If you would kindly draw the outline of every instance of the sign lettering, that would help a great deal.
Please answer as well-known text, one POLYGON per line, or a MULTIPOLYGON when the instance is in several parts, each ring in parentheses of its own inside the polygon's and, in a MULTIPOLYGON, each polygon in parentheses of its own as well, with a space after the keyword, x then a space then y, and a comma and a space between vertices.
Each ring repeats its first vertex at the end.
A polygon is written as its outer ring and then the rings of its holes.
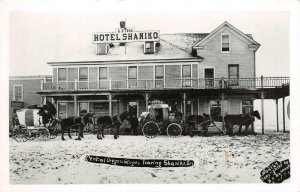
POLYGON ((176 160, 156 159, 139 159, 119 158, 100 156, 90 155, 86 155, 85 157, 84 155, 84 160, 91 163, 104 164, 119 166, 132 167, 144 167, 155 168, 174 167, 191 167, 195 164, 193 160, 176 160))
POLYGON ((110 43, 127 42, 131 42, 150 41, 159 41, 160 39, 160 32, 158 31, 144 31, 140 32, 131 32, 111 33, 97 33, 93 34, 93 43, 110 43))

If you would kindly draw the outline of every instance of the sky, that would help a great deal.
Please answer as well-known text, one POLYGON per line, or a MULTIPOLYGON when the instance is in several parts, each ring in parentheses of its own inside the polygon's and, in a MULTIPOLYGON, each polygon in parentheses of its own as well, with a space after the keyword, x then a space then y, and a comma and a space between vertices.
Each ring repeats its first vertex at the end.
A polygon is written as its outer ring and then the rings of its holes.
POLYGON ((137 30, 160 30, 161 34, 180 33, 209 33, 225 21, 227 21, 246 34, 252 34, 255 40, 261 45, 256 54, 256 75, 273 76, 289 76, 289 11, 199 11, 195 10, 187 11, 164 11, 160 10, 156 11, 129 11, 116 9, 105 12, 98 12, 92 11, 86 12, 58 11, 60 12, 46 11, 12 11, 9 15, 9 76, 30 75, 51 75, 51 69, 47 62, 55 61, 57 57, 66 56, 76 52, 74 49, 80 49, 90 46, 93 32, 110 32, 119 27, 119 22, 126 19, 127 27, 133 27, 137 30))

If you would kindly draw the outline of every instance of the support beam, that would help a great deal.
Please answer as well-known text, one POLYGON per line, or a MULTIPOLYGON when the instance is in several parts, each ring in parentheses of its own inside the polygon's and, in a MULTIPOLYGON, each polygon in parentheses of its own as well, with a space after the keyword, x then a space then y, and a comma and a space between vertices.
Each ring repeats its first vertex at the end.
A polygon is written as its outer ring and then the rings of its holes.
POLYGON ((117 108, 118 112, 119 115, 120 113, 120 108, 119 110, 120 106, 119 108, 120 103, 120 99, 118 98, 117 108))
POLYGON ((138 114, 136 114, 138 118, 139 116, 140 111, 139 108, 139 100, 136 100, 137 104, 136 108, 137 107, 136 113, 138 114))
POLYGON ((278 99, 276 99, 276 116, 277 128, 277 132, 279 132, 279 124, 278 111, 278 99))
POLYGON ((109 105, 109 116, 112 117, 112 95, 110 94, 108 95, 109 105))
POLYGON ((262 134, 264 134, 264 93, 262 90, 261 95, 261 113, 263 114, 261 114, 262 128, 262 134))
POLYGON ((200 114, 200 99, 198 95, 197 100, 198 104, 197 102, 198 110, 198 112, 197 110, 199 116, 200 114))
POLYGON ((77 109, 77 96, 75 95, 73 95, 74 101, 74 113, 75 117, 78 116, 77 109))
POLYGON ((186 116, 186 93, 183 93, 183 116, 184 122, 185 124, 186 116))
POLYGON ((222 123, 222 129, 224 132, 225 128, 224 119, 224 115, 225 105, 224 107, 225 94, 223 93, 221 93, 221 109, 222 123))
POLYGON ((285 133, 285 97, 283 97, 283 103, 282 101, 283 105, 283 133, 285 133))
POLYGON ((149 94, 147 93, 145 93, 145 102, 146 106, 145 104, 146 108, 146 111, 149 112, 148 106, 149 100, 149 94))
POLYGON ((262 89, 261 96, 261 109, 262 117, 261 115, 262 125, 262 134, 264 134, 264 97, 263 86, 264 88, 263 83, 263 76, 261 76, 261 91, 262 89))

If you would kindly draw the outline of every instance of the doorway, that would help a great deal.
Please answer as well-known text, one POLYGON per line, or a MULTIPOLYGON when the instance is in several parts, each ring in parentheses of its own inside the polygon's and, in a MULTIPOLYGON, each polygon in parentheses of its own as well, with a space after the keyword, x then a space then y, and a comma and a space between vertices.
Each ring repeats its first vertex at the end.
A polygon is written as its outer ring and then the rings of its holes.
POLYGON ((205 84, 205 88, 214 88, 214 68, 205 68, 204 71, 205 84))

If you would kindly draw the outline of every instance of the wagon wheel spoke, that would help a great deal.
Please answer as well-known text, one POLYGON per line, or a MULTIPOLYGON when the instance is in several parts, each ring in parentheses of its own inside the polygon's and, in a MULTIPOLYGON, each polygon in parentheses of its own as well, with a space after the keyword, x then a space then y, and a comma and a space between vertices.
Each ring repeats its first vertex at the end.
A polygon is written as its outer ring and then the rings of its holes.
POLYGON ((21 130, 16 131, 14 135, 14 139, 18 142, 26 142, 27 140, 27 135, 26 132, 28 131, 23 129, 21 130))
POLYGON ((28 130, 27 139, 29 140, 33 140, 37 137, 35 137, 35 133, 32 131, 28 130))
POLYGON ((159 131, 159 129, 158 125, 154 122, 150 121, 151 122, 148 122, 144 125, 142 130, 145 137, 148 138, 154 138, 158 135, 159 131))
POLYGON ((22 142, 23 140, 21 135, 17 134, 12 137, 18 142, 22 142))
POLYGON ((168 136, 177 137, 181 135, 182 134, 182 130, 180 126, 180 125, 177 124, 177 123, 174 123, 170 124, 167 128, 167 132, 168 136))
POLYGON ((48 129, 46 128, 41 128, 43 129, 39 129, 37 133, 37 138, 42 141, 48 140, 49 136, 50 138, 50 133, 48 129))

